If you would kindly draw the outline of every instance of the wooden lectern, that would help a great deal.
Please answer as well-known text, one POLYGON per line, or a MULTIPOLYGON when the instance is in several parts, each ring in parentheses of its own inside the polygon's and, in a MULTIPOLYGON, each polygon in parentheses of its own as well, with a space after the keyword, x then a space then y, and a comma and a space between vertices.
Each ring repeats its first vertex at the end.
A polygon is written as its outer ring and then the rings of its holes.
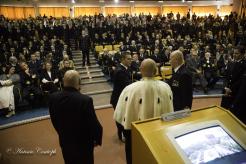
POLYGON ((240 121, 229 111, 217 106, 212 107, 199 109, 191 111, 191 115, 188 117, 178 119, 166 122, 161 120, 160 118, 149 119, 144 121, 140 121, 132 123, 132 158, 133 164, 181 164, 186 163, 173 143, 170 139, 167 134, 171 131, 177 131, 185 129, 188 126, 192 126, 196 124, 216 120, 223 124, 223 126, 235 136, 239 140, 240 140, 242 145, 246 145, 246 126, 240 121))

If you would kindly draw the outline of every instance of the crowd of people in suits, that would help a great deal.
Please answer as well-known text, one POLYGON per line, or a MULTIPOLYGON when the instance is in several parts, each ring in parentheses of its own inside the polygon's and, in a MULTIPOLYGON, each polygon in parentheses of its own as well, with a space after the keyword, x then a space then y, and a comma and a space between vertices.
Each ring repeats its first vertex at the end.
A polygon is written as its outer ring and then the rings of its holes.
POLYGON ((1 87, 4 91, 1 90, 1 102, 7 102, 0 105, 0 107, 5 109, 6 116, 9 117, 15 114, 15 106, 35 107, 44 105, 44 102, 40 101, 44 97, 44 93, 51 93, 59 90, 62 86, 62 80, 64 75, 67 70, 74 69, 74 64, 72 60, 72 55, 70 46, 65 42, 67 33, 63 32, 63 36, 54 32, 52 29, 47 27, 45 18, 40 17, 20 20, 9 20, 3 16, 1 16, 0 38, 0 75, 1 87), (4 96, 6 89, 14 101, 7 100, 5 98, 10 96, 4 96))
POLYGON ((101 145, 102 137, 102 128, 96 117, 93 105, 93 101, 90 97, 80 94, 80 74, 76 72, 72 58, 71 46, 82 51, 82 66, 90 66, 89 53, 98 45, 119 45, 119 51, 111 52, 105 48, 102 53, 97 54, 98 62, 102 67, 105 73, 109 74, 113 81, 114 86, 110 102, 115 110, 114 117, 117 126, 119 139, 123 141, 123 135, 126 139, 125 147, 127 163, 131 164, 131 121, 147 119, 165 113, 192 107, 192 92, 196 80, 199 80, 201 88, 207 93, 209 89, 214 87, 219 78, 224 77, 222 106, 232 111, 239 119, 245 123, 245 108, 246 70, 245 56, 246 34, 246 19, 238 17, 237 13, 232 13, 224 18, 211 16, 201 17, 188 14, 181 18, 179 14, 170 13, 166 16, 158 15, 154 16, 146 15, 133 16, 126 14, 118 17, 114 15, 105 16, 101 14, 92 16, 85 16, 73 19, 69 18, 38 17, 19 20, 10 20, 1 15, 0 18, 0 107, 7 109, 7 118, 15 113, 15 107, 21 101, 26 100, 33 106, 37 106, 45 92, 52 93, 49 105, 52 122, 58 133, 65 163, 72 163, 83 160, 93 164, 93 150, 95 145, 101 145), (160 67, 170 64, 173 69, 173 76, 166 82, 158 81, 154 78, 160 67), (73 109, 79 114, 71 120, 67 115, 71 114, 69 107, 75 103, 80 105, 73 109), (74 125, 82 131, 70 131, 74 125), (65 86, 63 92, 55 92, 63 87, 63 81, 65 86), (88 130, 88 136, 82 134, 83 130, 88 130), (131 82, 142 79, 138 82, 134 83, 131 82), (135 110, 130 110, 133 105, 135 110), (82 119, 85 124, 80 124, 82 119), (85 156, 81 159, 81 153, 85 156), (64 98, 69 101, 62 101, 64 98))
MULTIPOLYGON (((147 58, 151 58, 156 62, 158 67, 168 64, 172 51, 179 49, 184 55, 185 65, 192 75, 194 85, 198 79, 202 90, 207 93, 209 89, 214 87, 217 81, 222 77, 226 79, 230 77, 231 65, 236 61, 234 58, 234 51, 239 47, 241 53, 244 54, 246 27, 245 18, 240 18, 236 13, 232 13, 224 18, 210 15, 203 17, 188 14, 183 17, 171 13, 166 16, 158 15, 153 16, 140 14, 139 16, 126 14, 120 16, 112 15, 104 16, 100 14, 92 16, 83 16, 76 18, 67 18, 41 17, 18 20, 10 20, 1 15, 0 32, 0 48, 1 74, 6 74, 6 68, 11 66, 15 67, 15 71, 20 77, 19 83, 22 87, 20 90, 29 100, 36 99, 40 96, 40 83, 53 92, 57 89, 62 81, 62 75, 69 69, 74 69, 72 58, 71 47, 82 50, 83 56, 83 65, 90 65, 89 56, 90 51, 97 45, 113 45, 120 44, 119 51, 113 53, 105 49, 103 53, 98 55, 98 62, 105 68, 104 72, 109 74, 113 78, 116 67, 120 62, 120 56, 123 51, 129 51, 134 58, 131 67, 135 80, 139 80, 141 76, 139 73, 139 67, 142 61, 147 58), (52 86, 49 85, 52 80, 52 86)), ((242 63, 245 63, 244 58, 243 56, 242 63)))

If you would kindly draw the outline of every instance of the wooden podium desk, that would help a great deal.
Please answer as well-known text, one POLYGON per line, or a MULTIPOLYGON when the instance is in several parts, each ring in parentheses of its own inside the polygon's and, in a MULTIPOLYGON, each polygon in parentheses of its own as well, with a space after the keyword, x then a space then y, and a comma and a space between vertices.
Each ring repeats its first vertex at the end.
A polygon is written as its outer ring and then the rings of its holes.
POLYGON ((184 128, 188 125, 209 121, 216 120, 220 121, 225 127, 245 145, 246 145, 246 126, 236 118, 233 114, 226 110, 222 108, 217 106, 212 107, 199 109, 191 111, 191 116, 175 120, 169 122, 165 122, 158 118, 149 119, 144 121, 139 121, 132 123, 132 156, 133 164, 180 164, 185 163, 175 148, 173 144, 170 140, 167 135, 168 131, 177 129, 178 130, 184 128))

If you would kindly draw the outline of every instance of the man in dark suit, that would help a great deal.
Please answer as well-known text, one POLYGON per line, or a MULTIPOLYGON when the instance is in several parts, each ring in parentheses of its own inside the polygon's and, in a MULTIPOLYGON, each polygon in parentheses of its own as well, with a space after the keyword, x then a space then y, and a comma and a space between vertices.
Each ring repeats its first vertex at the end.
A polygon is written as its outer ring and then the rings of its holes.
MULTIPOLYGON (((114 74, 114 78, 113 81, 114 85, 113 90, 110 101, 110 102, 115 110, 120 94, 125 87, 131 83, 131 73, 129 69, 131 65, 132 60, 131 55, 129 52, 123 52, 121 56, 121 62, 117 67, 114 74)), ((120 124, 116 122, 116 124, 118 132, 118 136, 121 141, 122 141, 123 130, 124 130, 123 126, 120 124)))
POLYGON ((196 80, 198 79, 202 88, 205 94, 206 92, 207 94, 207 81, 205 79, 203 74, 202 73, 200 63, 200 59, 197 52, 193 47, 190 51, 190 56, 186 61, 186 65, 187 69, 191 72, 193 81, 193 85, 195 85, 196 80))
POLYGON ((30 69, 32 72, 38 74, 36 75, 40 75, 41 71, 41 66, 42 68, 41 63, 41 62, 37 60, 36 55, 34 52, 32 55, 31 53, 31 59, 28 63, 28 65, 30 69))
POLYGON ((20 65, 20 69, 21 69, 19 73, 20 76, 20 80, 22 89, 23 98, 28 100, 28 102, 32 105, 40 105, 41 92, 39 88, 38 81, 39 78, 37 74, 36 73, 31 71, 28 66, 25 62, 21 62, 20 65))
POLYGON ((184 59, 183 54, 181 51, 177 50, 173 52, 172 52, 170 56, 170 63, 173 69, 173 73, 172 77, 168 83, 170 86, 172 90, 173 94, 173 101, 174 109, 175 111, 182 110, 185 108, 191 108, 192 106, 192 98, 193 100, 192 91, 192 78, 191 74, 187 69, 184 64, 184 59))
POLYGON ((242 81, 239 87, 239 89, 237 95, 235 95, 235 98, 232 105, 232 110, 231 110, 233 113, 234 114, 245 124, 246 124, 246 116, 245 118, 246 112, 246 103, 245 99, 246 93, 246 69, 241 79, 242 81))
POLYGON ((59 87, 59 79, 58 75, 56 71, 52 69, 52 64, 50 62, 46 62, 45 65, 45 69, 42 71, 41 76, 41 83, 43 91, 49 91, 47 92, 52 93, 57 91, 59 87))
POLYGON ((82 37, 80 39, 79 44, 79 48, 81 49, 83 57, 83 66, 85 66, 85 60, 87 60, 87 65, 90 66, 89 51, 91 46, 91 42, 89 36, 87 35, 86 34, 84 30, 82 32, 82 37))
POLYGON ((224 94, 222 98, 221 106, 228 109, 231 109, 232 106, 236 96, 238 93, 240 89, 240 87, 242 83, 242 78, 246 69, 246 62, 244 58, 244 55, 245 51, 243 48, 239 47, 238 47, 234 49, 233 57, 234 61, 228 64, 227 67, 226 74, 226 78, 225 83, 226 85, 224 89, 224 94))
POLYGON ((59 140, 63 155, 64 160, 66 164, 94 164, 94 159, 93 154, 94 146, 101 145, 102 141, 102 127, 98 120, 94 110, 92 98, 82 94, 79 92, 80 88, 80 76, 78 72, 73 70, 70 70, 65 73, 64 80, 64 91, 60 92, 53 93, 50 97, 49 108, 50 115, 52 123, 57 132, 59 136, 59 140))

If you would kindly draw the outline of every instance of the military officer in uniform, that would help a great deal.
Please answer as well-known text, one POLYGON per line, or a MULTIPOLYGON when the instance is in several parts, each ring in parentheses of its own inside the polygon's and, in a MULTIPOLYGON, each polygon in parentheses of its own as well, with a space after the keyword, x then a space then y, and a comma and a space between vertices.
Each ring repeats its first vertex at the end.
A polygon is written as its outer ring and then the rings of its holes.
POLYGON ((192 106, 192 100, 193 98, 192 93, 193 95, 192 88, 192 78, 191 74, 185 66, 184 63, 184 57, 182 52, 178 50, 175 51, 170 54, 170 63, 173 69, 173 73, 172 77, 168 82, 172 90, 173 94, 173 101, 174 111, 182 110, 186 108, 191 108, 192 106))

